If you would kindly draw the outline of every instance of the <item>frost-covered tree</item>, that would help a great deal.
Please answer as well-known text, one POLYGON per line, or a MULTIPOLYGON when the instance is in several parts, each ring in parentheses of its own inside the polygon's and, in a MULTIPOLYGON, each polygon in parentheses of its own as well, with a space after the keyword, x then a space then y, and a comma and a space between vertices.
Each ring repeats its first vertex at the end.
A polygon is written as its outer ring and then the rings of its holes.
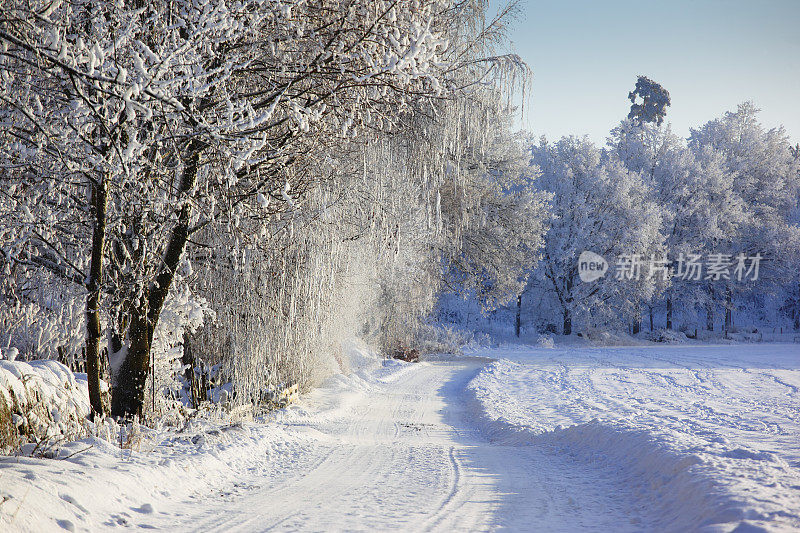
POLYGON ((586 139, 566 137, 553 144, 543 139, 532 147, 532 163, 541 173, 534 186, 552 194, 550 228, 546 235, 543 259, 533 275, 544 282, 537 285, 546 287, 562 317, 562 333, 571 335, 576 319, 586 326, 619 324, 621 320, 637 320, 640 302, 649 300, 655 288, 655 280, 647 277, 644 269, 641 276, 615 278, 616 257, 625 256, 644 260, 662 249, 661 213, 651 196, 651 189, 639 173, 626 169, 617 157, 606 155, 586 139), (588 283, 580 281, 578 273, 578 258, 583 251, 590 251, 605 257, 610 269, 605 279, 588 283))
MULTIPOLYGON (((785 315, 791 318, 794 329, 800 331, 800 266, 795 269, 796 273, 793 281, 789 282, 786 296, 782 308, 785 315)), ((789 220, 793 222, 795 225, 800 226, 800 192, 799 190, 797 201, 793 210, 789 215, 789 220)), ((800 144, 796 144, 789 149, 795 161, 795 166, 799 175, 800 173, 800 144)))
MULTIPOLYGON (((798 178, 797 160, 792 154, 784 128, 765 130, 757 118, 758 110, 751 102, 739 105, 737 111, 726 113, 723 117, 711 121, 691 133, 689 145, 694 153, 713 151, 721 157, 724 170, 729 176, 731 190, 734 196, 730 201, 741 206, 741 223, 736 225, 735 231, 730 231, 714 241, 715 253, 743 254, 750 256, 760 253, 763 257, 758 280, 745 283, 728 280, 724 287, 726 332, 731 326, 736 293, 749 298, 759 299, 783 290, 797 272, 797 258, 800 251, 800 228, 791 215, 796 212, 800 182, 798 178)), ((717 193, 717 188, 711 188, 711 194, 717 193)))
POLYGON ((457 121, 462 137, 451 140, 454 145, 444 163, 446 178, 436 192, 436 218, 441 236, 441 249, 446 275, 462 292, 476 298, 487 311, 507 303, 522 292, 528 272, 538 260, 546 225, 548 194, 533 189, 522 139, 508 135, 508 114, 487 113, 496 103, 491 95, 479 107, 474 100, 463 101, 450 123, 457 121))
POLYGON ((346 139, 321 136, 303 160, 309 174, 323 177, 291 209, 264 220, 242 219, 241 224, 261 227, 247 239, 219 224, 210 224, 198 236, 216 249, 226 242, 237 250, 234 261, 223 263, 200 253, 193 261, 200 276, 201 291, 217 311, 217 324, 200 332, 197 340, 233 383, 236 403, 248 401, 284 383, 311 385, 334 366, 344 364, 338 354, 342 340, 357 335, 390 351, 402 346, 431 346, 425 319, 443 285, 442 272, 457 259, 469 257, 469 269, 463 279, 468 283, 496 279, 486 299, 502 297, 518 283, 513 272, 535 246, 537 228, 541 228, 540 203, 519 201, 527 196, 507 187, 515 175, 499 171, 518 167, 519 148, 504 142, 508 101, 495 93, 507 94, 513 74, 526 74, 517 57, 498 56, 488 46, 499 33, 502 20, 490 21, 479 35, 471 30, 481 13, 480 4, 464 4, 452 29, 445 61, 454 66, 448 74, 451 91, 436 98, 414 100, 397 117, 401 127, 392 127, 392 135, 384 135, 373 125, 346 139), (535 233, 525 246, 515 237, 527 227, 535 233), (466 234, 487 245, 467 251, 466 234), (490 231, 500 239, 484 238, 490 231), (239 303, 235 309, 227 305, 231 300, 239 303))
POLYGON ((665 241, 665 252, 672 262, 664 293, 666 308, 666 328, 673 328, 673 312, 677 303, 691 307, 698 305, 709 307, 709 290, 694 280, 684 280, 673 276, 676 268, 676 257, 688 257, 692 254, 707 254, 713 251, 716 243, 724 242, 739 231, 744 219, 741 199, 734 193, 732 175, 726 171, 722 157, 712 149, 690 151, 684 141, 673 134, 669 126, 625 120, 611 132, 608 142, 609 149, 623 161, 628 169, 641 173, 653 193, 653 198, 661 208, 665 241))

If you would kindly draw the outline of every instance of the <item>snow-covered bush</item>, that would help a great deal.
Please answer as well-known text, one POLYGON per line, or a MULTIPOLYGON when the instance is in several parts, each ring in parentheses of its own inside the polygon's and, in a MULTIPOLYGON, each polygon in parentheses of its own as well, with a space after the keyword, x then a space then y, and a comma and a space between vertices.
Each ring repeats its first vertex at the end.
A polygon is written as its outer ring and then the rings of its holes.
POLYGON ((449 326, 443 326, 432 324, 423 324, 418 327, 415 337, 414 347, 424 354, 429 353, 446 353, 457 354, 461 353, 464 347, 474 342, 475 338, 474 332, 449 326))
POLYGON ((673 344, 682 344, 688 341, 686 334, 680 331, 669 330, 665 329, 658 329, 654 331, 644 331, 639 334, 639 337, 654 342, 673 344))
POLYGON ((5 394, 0 394, 0 454, 5 454, 18 446, 19 440, 18 431, 16 426, 14 417, 11 411, 11 406, 9 405, 5 394))
POLYGON ((87 430, 86 418, 89 413, 89 399, 85 376, 76 376, 64 365, 55 361, 41 360, 28 362, 0 360, 0 454, 7 454, 29 442, 35 450, 45 451, 52 445, 77 438, 85 434, 87 430))

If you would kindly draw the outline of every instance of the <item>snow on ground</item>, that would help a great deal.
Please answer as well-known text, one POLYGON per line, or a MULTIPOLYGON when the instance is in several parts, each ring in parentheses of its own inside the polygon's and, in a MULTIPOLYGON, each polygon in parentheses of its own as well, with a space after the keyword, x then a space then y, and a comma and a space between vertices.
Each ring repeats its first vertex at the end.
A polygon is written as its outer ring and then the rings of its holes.
POLYGON ((731 522, 722 529, 730 529, 744 519, 745 524, 779 530, 800 529, 800 346, 793 344, 715 346, 648 346, 601 348, 567 348, 547 349, 516 346, 490 352, 498 360, 487 367, 468 387, 488 419, 487 430, 503 441, 556 447, 587 461, 616 466, 660 525, 690 530, 708 524, 731 522))
POLYGON ((483 351, 472 357, 446 358, 415 364, 381 360, 363 350, 351 350, 352 375, 337 375, 296 404, 263 422, 224 425, 196 422, 183 431, 149 432, 124 450, 96 438, 63 447, 57 460, 0 457, 0 531, 72 531, 152 528, 173 531, 358 530, 669 531, 713 531, 787 529, 798 526, 797 346, 745 346, 671 348, 667 347, 538 349, 520 348, 483 351))

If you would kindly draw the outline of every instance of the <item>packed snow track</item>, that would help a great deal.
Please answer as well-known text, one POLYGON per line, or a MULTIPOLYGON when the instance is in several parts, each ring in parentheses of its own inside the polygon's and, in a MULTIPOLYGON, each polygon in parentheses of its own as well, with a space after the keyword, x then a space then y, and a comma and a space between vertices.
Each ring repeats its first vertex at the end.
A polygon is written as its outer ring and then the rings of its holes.
MULTIPOLYGON (((520 530, 572 531, 582 528, 634 529, 639 520, 626 499, 619 499, 622 488, 613 484, 614 476, 532 447, 495 445, 485 439, 473 425, 463 397, 466 385, 482 365, 474 363, 437 362, 420 364, 399 375, 389 375, 382 387, 351 397, 335 414, 320 421, 311 416, 294 424, 317 439, 304 464, 279 479, 262 480, 260 473, 249 480, 253 489, 229 502, 214 506, 198 516, 191 505, 180 511, 183 528, 226 531, 231 530, 295 529, 312 530, 383 530, 393 528, 417 530, 484 530, 503 525, 520 530)), ((324 394, 318 394, 317 401, 325 401, 324 394)))

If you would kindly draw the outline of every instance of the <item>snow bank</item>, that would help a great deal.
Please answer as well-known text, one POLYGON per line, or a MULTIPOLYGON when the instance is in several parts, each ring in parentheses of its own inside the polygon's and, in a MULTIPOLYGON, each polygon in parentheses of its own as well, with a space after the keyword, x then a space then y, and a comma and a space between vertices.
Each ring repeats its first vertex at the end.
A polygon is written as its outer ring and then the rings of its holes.
POLYGON ((702 460, 695 455, 681 455, 646 431, 636 431, 616 425, 608 425, 596 420, 588 423, 541 432, 501 420, 487 418, 481 403, 475 403, 476 411, 483 416, 482 430, 496 442, 516 446, 530 445, 550 448, 554 451, 568 454, 579 461, 597 463, 616 472, 625 485, 633 494, 659 531, 694 531, 717 524, 726 524, 748 516, 740 503, 714 483, 713 479, 705 475, 696 467, 702 460))
POLYGON ((159 432, 142 428, 128 435, 123 449, 105 440, 93 437, 62 445, 53 460, 28 457, 0 458, 0 531, 93 531, 119 527, 149 528, 151 521, 165 514, 159 503, 170 498, 183 501, 208 498, 219 499, 230 497, 221 487, 237 487, 237 478, 244 471, 260 471, 265 478, 275 473, 268 471, 269 456, 284 449, 284 442, 290 441, 296 449, 287 451, 287 458, 299 457, 307 438, 302 435, 289 435, 280 427, 245 423, 228 425, 193 422, 180 431, 159 432))
POLYGON ((90 409, 86 376, 73 374, 64 364, 50 360, 40 360, 28 362, 0 360, 0 428, 0 454, 6 454, 26 443, 36 443, 46 447, 51 443, 72 440, 84 434, 86 417, 90 409))
POLYGON ((502 358, 484 368, 468 386, 468 400, 490 438, 511 445, 533 445, 549 447, 568 453, 581 461, 597 463, 617 470, 655 521, 652 528, 663 531, 730 531, 739 526, 760 530, 793 530, 800 527, 800 425, 795 414, 800 406, 798 346, 757 346, 748 346, 549 349, 509 348, 486 353, 502 358))

